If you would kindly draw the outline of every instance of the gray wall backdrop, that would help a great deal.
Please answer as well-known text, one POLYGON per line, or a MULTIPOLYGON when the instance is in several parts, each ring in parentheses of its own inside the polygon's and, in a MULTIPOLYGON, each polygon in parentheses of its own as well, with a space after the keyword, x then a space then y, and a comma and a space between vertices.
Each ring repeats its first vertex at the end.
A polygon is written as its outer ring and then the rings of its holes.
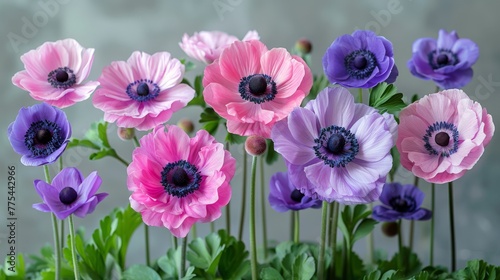
MULTIPOLYGON (((147 52, 170 51, 177 59, 186 57, 178 45, 183 34, 204 30, 221 30, 242 37, 249 29, 256 29, 268 47, 291 47, 298 38, 307 36, 314 44, 312 67, 314 73, 321 73, 321 58, 325 50, 336 37, 359 28, 367 28, 387 37, 394 45, 396 63, 401 71, 396 86, 409 97, 415 92, 422 96, 433 91, 435 84, 412 77, 405 65, 411 54, 411 46, 415 39, 422 37, 437 37, 439 28, 456 29, 461 37, 468 37, 479 44, 482 53, 475 67, 475 77, 464 90, 488 108, 496 123, 500 125, 500 74, 498 70, 500 63, 499 1, 406 1, 400 0, 378 1, 307 1, 285 0, 266 1, 238 0, 174 1, 133 1, 19 0, 0 2, 0 113, 0 157, 0 239, 1 259, 5 256, 7 231, 6 224, 7 166, 16 166, 17 174, 16 182, 17 252, 34 253, 45 243, 52 244, 50 215, 32 210, 31 205, 40 201, 33 187, 32 180, 43 177, 42 168, 29 168, 21 165, 17 154, 12 151, 6 135, 6 128, 14 119, 20 107, 35 104, 29 95, 11 84, 12 75, 23 68, 19 56, 45 42, 72 37, 84 46, 96 48, 95 59, 90 79, 96 80, 104 66, 115 60, 126 60, 133 51, 140 50, 147 52), (12 32, 24 39, 20 45, 13 45, 7 36, 12 32), (36 29, 24 34, 22 29, 28 22, 37 24, 36 29), (44 4, 52 3, 51 10, 44 10, 44 4)), ((463 266, 468 258, 483 258, 500 266, 500 245, 498 241, 500 205, 498 183, 500 179, 499 166, 500 146, 495 136, 482 158, 473 170, 455 183, 457 242, 459 265, 463 266)), ((101 215, 129 203, 125 167, 112 159, 105 159, 95 162, 88 161, 88 150, 75 150, 64 155, 65 163, 79 167, 86 176, 93 170, 98 170, 104 181, 101 190, 111 194, 98 208, 97 212, 84 219, 77 219, 76 224, 87 229, 88 236, 97 225, 101 215)), ((449 252, 447 196, 447 186, 437 186, 436 235, 436 260, 444 265, 449 265, 449 252)), ((89 100, 65 109, 72 124, 74 137, 82 137, 90 122, 102 118, 102 112, 94 108, 89 100)), ((276 213, 268 207, 269 238, 281 242, 289 237, 289 215, 276 213)), ((320 226, 320 210, 309 210, 302 213, 302 239, 318 241, 320 226)), ((166 229, 156 228, 151 230, 153 259, 159 257, 170 245, 170 235, 166 229)), ((416 225, 417 242, 415 247, 426 265, 428 260, 429 222, 421 222, 416 225)), ((233 180, 232 221, 232 233, 236 232, 241 195, 240 186, 241 178, 240 173, 233 180)), ((131 261, 143 262, 142 229, 134 237, 129 256, 131 261)), ((115 126, 111 125, 111 142, 128 161, 133 144, 115 138, 115 126)), ((375 236, 377 246, 391 253, 395 251, 397 240, 382 236, 378 227, 375 236)), ((188 109, 174 115, 170 123, 176 123, 180 117, 199 115, 199 109, 188 109)), ((266 170, 266 183, 273 172, 285 170, 280 162, 266 170)), ((408 183, 413 180, 408 172, 402 172, 397 176, 400 181, 408 183)), ((198 230, 201 235, 209 231, 209 225, 199 225, 198 230)), ((241 147, 233 147, 233 155, 241 159, 241 147)), ((362 240, 356 249, 363 254, 367 245, 362 240)), ((203 64, 197 63, 199 67, 187 76, 201 73, 203 64)), ((429 184, 421 183, 422 190, 429 192, 429 184)), ((216 222, 217 227, 224 227, 222 219, 216 222)), ((244 237, 248 241, 247 228, 244 237)))

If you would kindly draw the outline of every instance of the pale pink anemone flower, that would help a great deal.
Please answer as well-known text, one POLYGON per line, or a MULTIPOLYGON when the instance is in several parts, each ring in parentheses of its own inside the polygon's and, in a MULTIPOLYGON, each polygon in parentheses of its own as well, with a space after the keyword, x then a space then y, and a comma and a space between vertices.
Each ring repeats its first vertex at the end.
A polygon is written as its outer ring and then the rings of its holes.
MULTIPOLYGON (((234 42, 240 40, 236 37, 220 31, 202 31, 200 32, 195 32, 193 36, 189 36, 188 34, 184 34, 182 40, 179 44, 181 48, 188 56, 209 65, 218 58, 224 49, 234 42)), ((256 31, 249 31, 244 37, 242 41, 259 40, 260 38, 256 31)))
POLYGON ((286 117, 294 108, 299 106, 311 88, 313 80, 311 71, 305 62, 298 56, 292 56, 285 48, 274 48, 270 50, 260 41, 253 40, 245 42, 236 42, 224 50, 219 59, 206 67, 203 80, 205 100, 219 115, 227 120, 227 128, 229 132, 243 136, 256 135, 269 138, 272 128, 276 122, 286 117))
POLYGON ((224 147, 219 143, 205 129, 200 131, 191 139, 181 128, 171 125, 164 126, 160 125, 140 140, 141 146, 134 150, 131 163, 127 169, 128 177, 127 181, 128 189, 133 192, 130 198, 131 207, 136 211, 141 213, 144 223, 151 226, 166 227, 177 237, 185 237, 195 222, 211 222, 221 217, 221 208, 227 205, 231 197, 231 187, 229 183, 235 172, 236 161, 224 147))
POLYGON ((35 50, 31 50, 20 57, 26 69, 16 73, 12 78, 12 83, 18 87, 29 92, 32 98, 39 101, 43 101, 49 104, 60 108, 64 108, 89 98, 99 84, 95 81, 82 82, 88 77, 92 66, 94 55, 94 48, 84 49, 75 39, 66 39, 53 42, 47 42, 43 44, 35 50))
POLYGON ((185 84, 181 84, 184 73, 184 65, 178 60, 174 58, 167 52, 159 52, 152 55, 136 51, 130 57, 127 61, 116 61, 104 68, 99 80, 101 86, 95 93, 93 97, 93 105, 104 112, 104 121, 115 123, 120 127, 135 128, 142 131, 151 129, 169 120, 173 113, 183 108, 193 98, 195 93, 194 89, 185 84))
POLYGON ((422 178, 431 183, 448 183, 461 177, 477 163, 484 151, 484 147, 490 142, 494 132, 494 127, 492 116, 488 114, 486 108, 482 108, 480 104, 470 99, 462 90, 450 89, 426 96, 402 110, 400 114, 400 122, 396 144, 401 156, 400 160, 402 165, 416 176, 422 178))

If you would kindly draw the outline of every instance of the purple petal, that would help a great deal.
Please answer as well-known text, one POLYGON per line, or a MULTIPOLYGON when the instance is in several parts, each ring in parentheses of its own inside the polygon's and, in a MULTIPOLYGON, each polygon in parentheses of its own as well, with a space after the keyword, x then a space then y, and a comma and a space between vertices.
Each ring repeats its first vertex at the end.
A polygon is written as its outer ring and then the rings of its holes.
POLYGON ((397 183, 386 183, 383 188, 382 192, 379 198, 380 201, 384 204, 390 206, 390 202, 392 198, 398 197, 402 197, 403 195, 403 187, 401 184, 397 183))
POLYGON ((295 140, 299 143, 307 147, 313 147, 315 144, 314 139, 318 138, 318 134, 321 128, 317 118, 313 112, 307 109, 298 107, 293 110, 288 117, 288 123, 289 129, 295 140))
POLYGON ((477 60, 479 56, 479 48, 476 43, 469 39, 459 39, 454 45, 451 51, 456 54, 460 63, 465 62, 463 66, 464 67, 471 67, 477 60))
POLYGON ((33 204, 32 207, 37 210, 43 212, 51 212, 51 210, 48 206, 47 204, 43 203, 35 203, 37 204, 33 204))
POLYGON ((418 208, 422 205, 425 195, 419 188, 413 185, 404 185, 402 186, 403 194, 400 196, 405 197, 410 197, 414 199, 415 203, 415 207, 418 208))
POLYGON ((437 48, 440 49, 451 49, 456 41, 458 40, 458 36, 456 32, 457 31, 452 31, 449 33, 446 32, 446 30, 442 29, 439 32, 437 43, 437 48))
POLYGON ((272 129, 271 133, 271 137, 274 143, 274 147, 276 151, 282 155, 286 160, 294 164, 304 164, 315 158, 314 150, 309 146, 305 146, 297 142, 291 132, 288 126, 288 119, 284 119, 276 123, 272 129))
POLYGON ((333 125, 344 127, 348 127, 352 120, 355 106, 354 99, 347 89, 340 87, 331 88, 327 87, 318 93, 317 98, 307 103, 308 104, 304 107, 313 111, 318 118, 321 127, 327 127, 333 125))
POLYGON ((398 212, 386 207, 382 205, 378 205, 373 208, 372 215, 373 219, 383 222, 392 222, 400 219, 402 215, 398 212))
POLYGON ((456 71, 447 76, 448 77, 443 80, 434 80, 434 82, 440 86, 440 88, 444 89, 461 88, 468 84, 471 80, 473 76, 473 72, 472 68, 466 68, 468 69, 458 70, 456 71))
POLYGON ((411 59, 407 62, 407 66, 411 74, 421 79, 428 80, 429 78, 425 76, 420 74, 416 69, 413 57, 412 59, 411 59))
POLYGON ((432 217, 432 213, 430 210, 422 208, 421 208, 416 211, 412 213, 405 214, 404 213, 403 218, 411 220, 428 220, 432 217))
POLYGON ((62 170, 56 175, 52 181, 52 185, 60 192, 63 188, 68 187, 68 186, 76 190, 78 194, 78 189, 83 180, 83 176, 80 171, 76 168, 72 167, 69 167, 62 170))
POLYGON ((389 76, 385 81, 385 82, 390 83, 390 84, 395 82, 397 77, 399 74, 399 72, 397 66, 394 64, 389 76))

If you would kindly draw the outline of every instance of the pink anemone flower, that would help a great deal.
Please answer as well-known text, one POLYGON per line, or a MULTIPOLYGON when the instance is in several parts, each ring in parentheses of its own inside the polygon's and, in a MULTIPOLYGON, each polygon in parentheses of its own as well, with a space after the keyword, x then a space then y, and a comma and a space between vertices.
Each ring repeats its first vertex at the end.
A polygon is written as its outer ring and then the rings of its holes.
POLYGON ((206 67, 203 80, 205 101, 222 117, 227 120, 227 127, 229 132, 243 136, 256 135, 269 138, 273 127, 276 122, 286 117, 294 108, 299 106, 311 88, 313 80, 311 71, 305 62, 297 56, 292 56, 285 48, 276 48, 269 50, 261 41, 253 40, 245 42, 236 42, 224 50, 219 59, 206 67))
POLYGON ((104 112, 104 121, 115 123, 120 127, 135 128, 142 131, 151 129, 169 120, 173 113, 183 108, 194 96, 194 89, 185 84, 181 84, 184 73, 184 67, 179 60, 172 58, 168 52, 161 52, 150 55, 146 53, 135 51, 127 61, 116 61, 104 68, 99 80, 101 86, 93 96, 93 105, 104 112))
POLYGON ((429 182, 441 184, 450 182, 461 177, 477 163, 484 151, 484 147, 490 142, 494 132, 494 127, 492 116, 488 114, 486 108, 482 108, 480 104, 470 99, 462 90, 450 89, 426 96, 402 110, 400 114, 400 122, 396 144, 401 156, 400 160, 403 167, 409 170, 416 176, 424 179, 429 182))
POLYGON ((142 215, 143 221, 148 225, 168 228, 177 237, 185 237, 194 223, 199 222, 211 222, 221 217, 221 208, 227 205, 231 197, 231 187, 229 183, 235 172, 236 161, 224 147, 219 143, 205 130, 199 130, 192 139, 180 128, 176 126, 158 126, 150 133, 144 136, 140 141, 141 146, 134 150, 132 162, 127 169, 128 177, 127 184, 129 190, 133 192, 130 198, 131 207, 142 215))
MULTIPOLYGON (((198 33, 196 31, 191 37, 187 34, 184 35, 179 45, 184 52, 190 57, 202 62, 209 64, 216 60, 224 49, 234 42, 239 41, 237 37, 228 34, 220 31, 202 31, 198 33)), ((256 31, 249 31, 244 37, 242 41, 255 40, 261 39, 256 31)))
POLYGON ((94 55, 94 49, 84 49, 75 39, 66 39, 53 42, 46 42, 35 50, 32 50, 21 56, 25 69, 16 73, 12 78, 13 84, 22 89, 28 91, 35 100, 42 101, 60 108, 64 108, 89 98, 99 84, 97 81, 82 82, 88 77, 92 66, 94 55))

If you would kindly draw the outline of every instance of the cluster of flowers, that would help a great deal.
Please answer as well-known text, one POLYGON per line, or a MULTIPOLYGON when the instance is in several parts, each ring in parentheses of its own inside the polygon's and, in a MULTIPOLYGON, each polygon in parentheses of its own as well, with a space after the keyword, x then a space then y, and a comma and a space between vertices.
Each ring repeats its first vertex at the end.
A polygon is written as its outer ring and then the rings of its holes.
MULTIPOLYGON (((494 129, 491 115, 459 89, 470 81, 472 74, 471 66, 478 59, 479 49, 473 42, 442 30, 437 40, 431 38, 419 39, 413 44, 413 55, 407 65, 412 74, 423 79, 431 79, 443 90, 423 97, 401 111, 398 124, 392 114, 379 112, 366 104, 357 103, 346 88, 371 88, 382 82, 393 83, 398 76, 391 41, 370 31, 359 31, 337 38, 326 51, 322 61, 324 72, 330 82, 339 86, 324 88, 314 100, 301 107, 313 84, 313 74, 304 60, 282 48, 267 49, 256 32, 249 32, 242 41, 221 32, 203 32, 182 38, 180 46, 189 56, 207 64, 203 77, 203 98, 226 122, 228 132, 242 136, 257 136, 272 140, 276 151, 282 155, 288 169, 286 173, 277 173, 271 178, 269 201, 276 211, 297 210, 320 206, 321 201, 351 204, 369 203, 380 199, 386 205, 374 208, 373 217, 379 220, 392 221, 400 218, 427 219, 431 217, 429 210, 419 209, 424 196, 416 187, 385 183, 393 162, 390 150, 395 145, 400 154, 402 166, 431 183, 445 183, 458 179, 475 165, 492 137, 494 129)), ((186 106, 195 97, 195 90, 183 81, 185 66, 166 51, 153 54, 134 52, 127 61, 115 61, 103 69, 98 81, 85 81, 91 71, 94 50, 84 48, 72 39, 46 43, 20 57, 26 68, 12 77, 14 84, 42 103, 20 110, 16 119, 8 128, 9 140, 25 165, 38 166, 53 163, 61 156, 71 138, 71 127, 62 109, 92 97, 93 105, 104 112, 104 120, 120 127, 151 131, 142 138, 127 169, 131 207, 139 212, 147 225, 167 227, 176 237, 185 237, 195 222, 212 222, 221 216, 221 208, 228 204, 231 197, 230 182, 235 173, 236 161, 213 136, 201 129, 192 138, 178 126, 165 124, 175 112, 186 106)), ((37 210, 55 213, 60 220, 72 214, 82 217, 93 211, 106 194, 95 194, 102 181, 94 171, 85 179, 76 168, 65 168, 54 179, 51 184, 38 180, 33 184, 45 203, 33 205, 37 210)))

